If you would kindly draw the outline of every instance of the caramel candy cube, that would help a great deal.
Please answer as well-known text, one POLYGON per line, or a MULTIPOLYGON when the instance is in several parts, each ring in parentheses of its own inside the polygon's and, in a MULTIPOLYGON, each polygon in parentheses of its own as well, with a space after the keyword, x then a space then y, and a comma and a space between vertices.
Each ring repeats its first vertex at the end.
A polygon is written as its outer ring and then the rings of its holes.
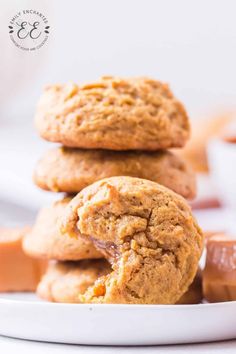
POLYGON ((39 281, 47 266, 46 261, 32 258, 27 255, 23 252, 22 245, 22 240, 25 234, 29 229, 25 228, 21 229, 17 228, 13 229, 7 228, 1 228, 0 231, 0 292, 13 292, 34 291, 36 288, 39 281))
POLYGON ((223 235, 217 235, 209 238, 206 245, 207 250, 206 263, 205 268, 203 272, 203 289, 204 297, 207 301, 212 302, 216 302, 231 301, 236 300, 236 240, 223 235))

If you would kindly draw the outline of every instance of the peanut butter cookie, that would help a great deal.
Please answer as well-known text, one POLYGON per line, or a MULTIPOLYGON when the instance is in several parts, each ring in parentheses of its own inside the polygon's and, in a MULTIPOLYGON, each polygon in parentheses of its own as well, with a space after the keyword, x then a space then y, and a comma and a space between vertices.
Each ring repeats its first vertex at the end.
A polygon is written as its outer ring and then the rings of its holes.
POLYGON ((63 218, 61 231, 77 238, 81 236, 93 242, 96 246, 112 264, 113 271, 105 276, 99 278, 85 293, 81 298, 82 302, 103 303, 175 304, 187 290, 194 278, 198 268, 198 262, 201 255, 203 244, 203 235, 193 216, 189 207, 184 199, 170 190, 152 181, 130 177, 112 177, 97 182, 82 190, 69 204, 63 218))
POLYGON ((111 267, 107 261, 103 259, 98 260, 86 260, 75 262, 51 262, 47 271, 41 280, 37 288, 37 295, 42 298, 49 301, 55 302, 76 303, 80 302, 79 295, 82 295, 98 278, 107 274, 111 271, 111 267))
POLYGON ((167 85, 155 80, 144 78, 123 79, 114 77, 104 77, 96 82, 79 86, 76 84, 70 83, 63 85, 51 85, 46 88, 39 102, 36 113, 36 127, 42 137, 47 140, 61 143, 66 146, 91 149, 131 150, 135 149, 148 150, 156 150, 184 146, 189 136, 190 127, 187 115, 183 106, 174 96, 167 85))
POLYGON ((94 182, 107 177, 118 176, 132 176, 152 180, 169 188, 189 199, 195 197, 196 188, 195 177, 192 171, 183 160, 170 152, 165 151, 151 152, 123 152, 99 150, 84 150, 61 147, 48 151, 38 163, 34 175, 34 180, 37 185, 43 189, 59 192, 64 192, 73 194, 78 192, 94 182))
POLYGON ((100 252, 96 250, 93 244, 87 240, 81 238, 73 239, 67 235, 62 236, 59 227, 58 222, 63 215, 70 200, 70 198, 66 198, 53 204, 52 206, 43 208, 39 213, 34 226, 28 234, 24 237, 23 244, 23 249, 28 255, 41 258, 60 260, 75 260, 95 258, 101 258, 102 256, 100 252))

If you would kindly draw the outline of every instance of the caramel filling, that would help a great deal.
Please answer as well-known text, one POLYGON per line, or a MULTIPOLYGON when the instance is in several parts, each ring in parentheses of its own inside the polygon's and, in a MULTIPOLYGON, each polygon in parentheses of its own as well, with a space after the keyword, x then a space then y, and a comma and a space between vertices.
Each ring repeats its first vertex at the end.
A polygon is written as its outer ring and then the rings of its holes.
POLYGON ((106 258, 108 258, 112 263, 118 259, 120 255, 120 253, 116 244, 110 241, 104 241, 96 239, 97 238, 90 237, 90 238, 92 242, 98 250, 102 252, 106 258))

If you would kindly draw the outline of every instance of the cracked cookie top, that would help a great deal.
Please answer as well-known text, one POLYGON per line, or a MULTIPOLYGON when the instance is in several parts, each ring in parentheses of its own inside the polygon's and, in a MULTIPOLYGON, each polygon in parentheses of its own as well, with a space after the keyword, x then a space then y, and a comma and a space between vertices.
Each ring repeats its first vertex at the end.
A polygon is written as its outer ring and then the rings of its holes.
POLYGON ((96 82, 83 85, 79 85, 72 83, 61 85, 51 85, 46 88, 39 102, 36 113, 36 126, 41 136, 47 140, 61 143, 66 146, 92 149, 96 148, 118 150, 131 150, 135 149, 148 150, 155 150, 173 147, 183 147, 189 137, 190 128, 188 118, 183 105, 174 97, 167 84, 147 78, 138 78, 124 79, 116 77, 104 77, 96 82))
POLYGON ((186 291, 191 283, 196 273, 203 245, 203 235, 193 216, 189 207, 184 199, 170 190, 156 183, 147 180, 129 177, 114 177, 99 181, 81 191, 68 205, 62 224, 62 231, 66 232, 75 237, 83 237, 92 241, 96 246, 112 264, 113 271, 108 275, 97 280, 94 285, 85 292, 82 301, 89 302, 114 303, 126 303, 169 304, 176 303, 186 291))

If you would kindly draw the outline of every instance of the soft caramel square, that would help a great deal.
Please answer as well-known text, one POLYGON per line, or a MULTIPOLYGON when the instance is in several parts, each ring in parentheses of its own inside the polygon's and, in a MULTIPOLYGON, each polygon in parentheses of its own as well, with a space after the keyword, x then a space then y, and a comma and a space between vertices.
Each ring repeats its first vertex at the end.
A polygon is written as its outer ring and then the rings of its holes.
POLYGON ((7 228, 1 228, 0 231, 0 292, 21 291, 33 291, 35 290, 40 279, 46 268, 46 262, 43 260, 35 259, 28 256, 23 252, 22 245, 22 239, 24 235, 30 229, 26 228, 21 229, 17 228, 13 229, 7 228))
POLYGON ((218 235, 208 238, 206 246, 207 250, 206 263, 205 268, 203 272, 203 290, 205 299, 210 302, 214 302, 231 301, 236 300, 236 240, 223 235, 218 235))

